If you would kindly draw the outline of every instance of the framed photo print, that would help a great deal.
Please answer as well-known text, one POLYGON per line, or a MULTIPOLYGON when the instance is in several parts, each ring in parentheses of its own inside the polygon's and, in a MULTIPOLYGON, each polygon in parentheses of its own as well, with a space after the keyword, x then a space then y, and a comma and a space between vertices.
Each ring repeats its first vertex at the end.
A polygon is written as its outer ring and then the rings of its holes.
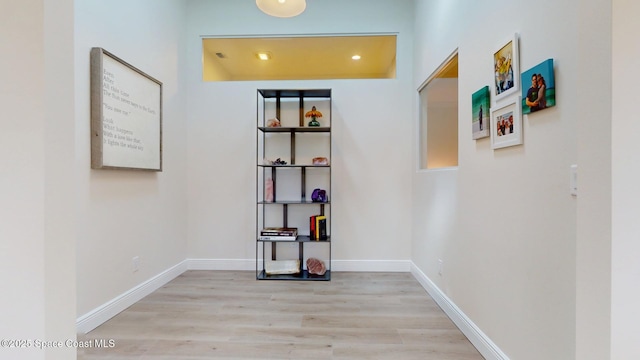
POLYGON ((522 114, 524 115, 551 107, 556 106, 555 91, 554 66, 553 59, 547 59, 541 63, 522 73, 521 82, 522 80, 522 114))
POLYGON ((491 140, 492 148, 495 149, 523 144, 522 127, 522 122, 520 102, 521 101, 519 96, 511 98, 514 99, 505 105, 496 106, 491 109, 491 140))
POLYGON ((516 32, 513 37, 499 47, 497 51, 495 51, 493 56, 494 70, 494 99, 497 101, 512 94, 517 94, 519 90, 519 80, 520 82, 519 65, 518 36, 516 32))
POLYGON ((490 107, 490 91, 489 86, 486 86, 472 94, 472 139, 478 139, 490 136, 490 123, 489 119, 490 107))

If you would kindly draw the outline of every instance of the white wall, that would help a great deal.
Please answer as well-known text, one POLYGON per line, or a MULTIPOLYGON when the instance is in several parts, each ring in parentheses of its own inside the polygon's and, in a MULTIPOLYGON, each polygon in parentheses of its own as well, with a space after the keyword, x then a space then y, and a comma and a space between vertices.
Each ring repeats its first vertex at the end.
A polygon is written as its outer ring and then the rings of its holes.
POLYGON ((189 193, 189 258, 210 260, 209 267, 220 266, 220 260, 230 260, 224 263, 248 269, 254 268, 255 250, 254 226, 255 222, 255 163, 256 89, 261 88, 333 88, 333 148, 332 227, 334 270, 356 267, 382 270, 381 266, 406 262, 410 255, 410 229, 411 179, 405 175, 411 171, 412 55, 413 1, 381 1, 372 6, 364 0, 346 2, 336 0, 308 1, 306 13, 292 19, 277 19, 261 13, 252 1, 192 0, 189 4, 188 56, 189 100, 189 151, 188 155, 189 193), (226 82, 203 83, 201 64, 202 53, 201 36, 212 35, 220 36, 274 34, 328 34, 333 33, 398 33, 397 80, 292 81, 226 82))
MULTIPOLYGON (((0 333, 3 339, 18 336, 22 338, 37 337, 43 338, 45 333, 44 314, 44 224, 45 220, 44 197, 44 175, 45 169, 44 146, 45 133, 44 114, 44 95, 45 91, 43 22, 44 12, 42 1, 33 0, 25 3, 2 2, 1 12, 1 52, 7 56, 0 57, 0 69, 3 80, 0 89, 5 96, 0 97, 0 104, 6 113, 0 119, 3 129, 0 138, 2 172, 0 189, 4 205, 0 209, 2 224, 0 228, 1 262, 3 270, 0 276, 5 288, 14 290, 8 291, 0 299, 3 320, 0 326, 0 333), (23 45, 24 52, 19 53, 12 50, 23 45), (14 269, 26 270, 18 277, 14 269), (22 33, 22 38, 8 35, 13 33, 22 33)), ((32 359, 45 358, 40 354, 32 354, 32 359)), ((21 354, 16 351, 12 354, 17 357, 21 354)))
POLYGON ((612 202, 613 212, 612 235, 611 326, 611 359, 629 360, 640 358, 640 332, 638 328, 640 313, 638 306, 640 302, 640 288, 637 283, 640 278, 640 244, 638 237, 640 226, 638 219, 640 212, 640 187, 640 168, 637 155, 640 151, 637 136, 640 132, 640 124, 637 119, 636 101, 633 91, 637 86, 637 80, 640 76, 637 63, 640 53, 640 47, 634 35, 640 30, 640 25, 635 20, 640 12, 640 3, 629 0, 614 0, 613 4, 612 85, 613 110, 612 123, 612 202))
MULTIPOLYGON (((580 119, 575 115, 581 106, 601 107, 576 97, 576 78, 586 75, 578 73, 576 64, 584 59, 578 51, 578 1, 559 2, 548 0, 536 2, 535 7, 523 0, 508 2, 495 0, 472 3, 465 1, 434 1, 418 0, 416 11, 414 88, 418 87, 455 49, 459 50, 459 166, 455 170, 416 172, 413 177, 413 213, 412 260, 510 359, 575 359, 576 289, 576 219, 577 199, 569 195, 569 167, 578 161, 576 129, 580 121, 596 121, 592 118, 580 119), (471 140, 471 97, 473 92, 493 82, 492 54, 516 32, 520 34, 520 68, 523 72, 548 58, 555 58, 558 106, 523 118, 524 145, 493 151, 489 139, 471 140), (438 274, 438 259, 443 261, 442 275, 438 274)), ((593 24, 592 32, 605 25, 593 24)), ((419 149, 414 138, 414 149, 419 149)))
MULTIPOLYGON (((50 1, 44 1, 45 19, 44 43, 45 57, 45 185, 45 247, 44 251, 45 291, 45 325, 46 339, 61 341, 75 338, 76 284, 73 280, 76 273, 76 248, 75 239, 77 222, 76 213, 76 204, 73 200, 75 193, 75 180, 69 180, 74 171, 75 135, 74 109, 75 103, 74 93, 75 65, 73 57, 74 39, 74 0, 50 1)), ((76 349, 65 347, 61 349, 47 349, 44 356, 48 359, 75 359, 76 349)))
POLYGON ((187 236, 186 100, 185 55, 186 4, 183 0, 104 1, 94 0, 76 2, 76 33, 75 50, 76 72, 76 200, 78 209, 77 256, 78 316, 83 315, 184 260, 186 256, 187 236), (158 173, 117 170, 90 170, 90 134, 89 55, 91 47, 102 47, 163 83, 163 171, 158 173), (133 256, 139 256, 140 270, 133 273, 132 260, 133 256))
MULTIPOLYGON (((0 300, 1 315, 0 338, 62 341, 75 338, 75 284, 73 280, 75 264, 73 181, 68 181, 73 170, 73 4, 73 0, 57 1, 54 7, 51 1, 29 0, 18 2, 1 2, 0 10, 0 76, 3 80, 0 85, 0 107, 4 110, 0 120, 3 130, 0 134, 0 165, 3 169, 0 178, 1 219, 0 234, 0 276, 4 290, 0 300)), ((75 359, 75 349, 69 348, 44 350, 17 348, 2 348, 2 358, 39 359, 75 359)))
POLYGON ((578 55, 587 61, 576 61, 575 96, 580 102, 575 114, 577 120, 578 172, 577 244, 576 249, 577 272, 576 285, 576 359, 594 360, 619 358, 611 356, 611 334, 612 233, 612 121, 611 81, 612 63, 611 56, 612 34, 611 1, 598 1, 586 6, 577 7, 579 36, 576 42, 578 55))

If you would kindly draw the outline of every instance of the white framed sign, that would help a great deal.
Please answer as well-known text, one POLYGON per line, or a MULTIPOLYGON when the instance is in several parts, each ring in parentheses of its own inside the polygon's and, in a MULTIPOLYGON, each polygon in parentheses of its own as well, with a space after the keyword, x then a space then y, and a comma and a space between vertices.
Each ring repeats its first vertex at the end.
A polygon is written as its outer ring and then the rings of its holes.
POLYGON ((162 83, 107 51, 101 48, 92 48, 91 53, 91 168, 96 169, 129 169, 153 171, 162 171, 162 83))

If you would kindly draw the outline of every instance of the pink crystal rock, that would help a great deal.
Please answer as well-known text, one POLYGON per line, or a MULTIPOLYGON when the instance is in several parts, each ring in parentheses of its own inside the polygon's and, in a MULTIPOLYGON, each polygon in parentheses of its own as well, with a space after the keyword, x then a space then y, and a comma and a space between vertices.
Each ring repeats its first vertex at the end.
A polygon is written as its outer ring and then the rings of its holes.
POLYGON ((306 262, 308 272, 311 274, 318 275, 324 275, 326 271, 326 267, 323 261, 320 260, 316 258, 308 258, 306 262))

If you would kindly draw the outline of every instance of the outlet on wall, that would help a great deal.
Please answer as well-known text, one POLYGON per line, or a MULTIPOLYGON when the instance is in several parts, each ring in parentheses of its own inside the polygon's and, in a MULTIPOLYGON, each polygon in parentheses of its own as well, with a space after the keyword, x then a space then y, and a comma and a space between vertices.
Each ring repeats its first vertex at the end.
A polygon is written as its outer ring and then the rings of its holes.
POLYGON ((443 268, 443 261, 442 259, 438 259, 438 273, 441 277, 442 276, 443 268))
POLYGON ((578 173, 577 175, 578 168, 577 170, 577 165, 571 165, 570 168, 570 194, 577 197, 578 193, 577 183, 577 179, 578 173))
POLYGON ((133 272, 135 272, 139 270, 139 256, 136 256, 132 258, 132 266, 133 272))

